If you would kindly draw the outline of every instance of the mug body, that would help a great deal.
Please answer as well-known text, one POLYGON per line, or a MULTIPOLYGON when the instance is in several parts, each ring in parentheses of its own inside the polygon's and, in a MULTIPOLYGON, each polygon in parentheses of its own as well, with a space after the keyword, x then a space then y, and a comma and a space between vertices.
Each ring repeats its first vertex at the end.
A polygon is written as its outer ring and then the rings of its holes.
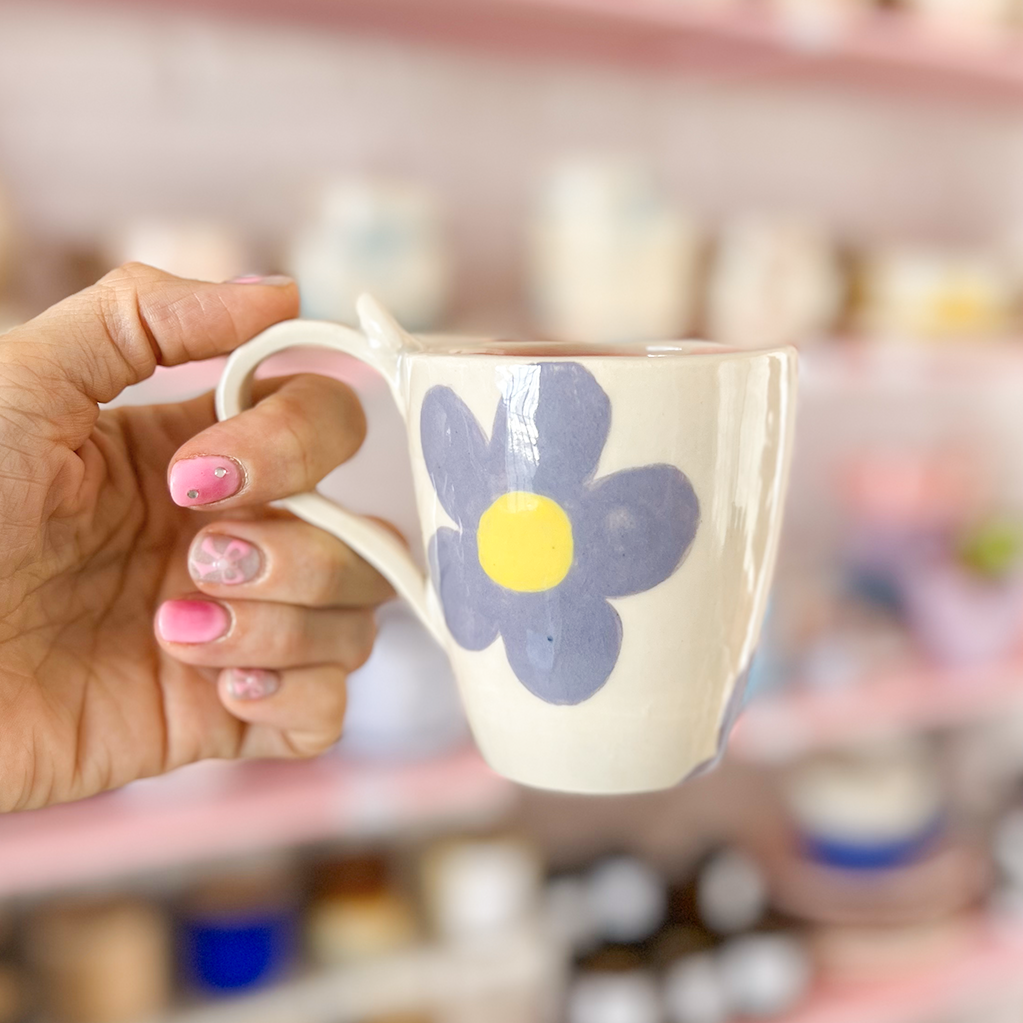
POLYGON ((509 778, 536 787, 587 793, 633 792, 669 787, 716 761, 740 703, 744 679, 756 648, 778 546, 794 428, 797 360, 795 350, 734 351, 699 343, 628 348, 621 354, 540 346, 462 348, 427 342, 421 351, 404 354, 401 371, 417 502, 429 559, 432 609, 445 624, 448 650, 474 736, 491 767, 509 778))

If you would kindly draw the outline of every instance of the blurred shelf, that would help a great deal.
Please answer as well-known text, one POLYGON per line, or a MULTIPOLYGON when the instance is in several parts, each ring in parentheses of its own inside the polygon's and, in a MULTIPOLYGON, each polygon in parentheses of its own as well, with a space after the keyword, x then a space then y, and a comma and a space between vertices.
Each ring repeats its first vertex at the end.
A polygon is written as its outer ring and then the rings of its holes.
POLYGON ((849 23, 781 17, 755 1, 738 8, 704 6, 692 0, 366 0, 146 0, 150 6, 304 22, 345 29, 375 32, 432 43, 464 45, 558 58, 580 58, 683 71, 723 80, 838 81, 862 86, 903 89, 955 98, 1023 100, 1023 44, 1010 36, 970 38, 970 33, 928 30, 911 17, 891 10, 861 16, 849 23))
POLYGON ((1013 999, 1023 1000, 1023 924, 990 924, 981 928, 973 945, 932 966, 903 973, 888 980, 868 984, 823 986, 797 1011, 776 1021, 780 1023, 926 1023, 936 1020, 979 1018, 984 1007, 998 1007, 1013 999))
POLYGON ((0 896, 77 885, 177 865, 337 837, 350 838, 443 826, 469 826, 498 819, 514 802, 515 786, 494 774, 473 750, 439 759, 402 764, 354 763, 332 754, 307 762, 205 763, 81 802, 0 817, 0 896))
POLYGON ((158 1023, 312 1023, 352 1023, 389 1014, 470 1001, 478 1010, 481 1000, 521 992, 533 993, 542 1002, 554 1002, 564 974, 564 955, 548 938, 537 932, 527 931, 461 946, 425 948, 389 958, 331 970, 275 986, 263 992, 171 1015, 158 1023))
POLYGON ((911 390, 931 391, 949 388, 960 391, 967 387, 1019 387, 1023 381, 1023 340, 1016 338, 1002 340, 892 343, 859 341, 837 338, 803 348, 801 352, 801 376, 803 383, 815 393, 826 394, 855 392, 860 390, 905 392, 911 390))
POLYGON ((836 688, 796 687, 756 699, 744 711, 730 741, 729 752, 741 760, 775 762, 834 747, 908 732, 984 720, 1012 710, 1023 709, 1023 660, 974 668, 940 669, 922 664, 881 674, 836 688))

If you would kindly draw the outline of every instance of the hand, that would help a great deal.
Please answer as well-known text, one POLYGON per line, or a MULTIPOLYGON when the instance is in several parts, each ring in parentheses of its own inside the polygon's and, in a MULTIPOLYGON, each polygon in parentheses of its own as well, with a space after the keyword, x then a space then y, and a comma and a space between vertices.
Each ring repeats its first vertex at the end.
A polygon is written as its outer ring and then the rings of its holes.
POLYGON ((393 595, 383 578, 335 539, 265 504, 311 487, 359 448, 366 427, 360 405, 344 384, 311 375, 266 382, 253 409, 226 423, 216 423, 212 395, 175 405, 98 409, 160 365, 175 365, 226 353, 274 323, 298 315, 298 291, 289 279, 217 284, 183 280, 133 263, 0 338, 0 809, 27 808, 85 796, 204 758, 303 756, 320 752, 340 736, 347 674, 367 659, 374 636, 372 607, 393 595))

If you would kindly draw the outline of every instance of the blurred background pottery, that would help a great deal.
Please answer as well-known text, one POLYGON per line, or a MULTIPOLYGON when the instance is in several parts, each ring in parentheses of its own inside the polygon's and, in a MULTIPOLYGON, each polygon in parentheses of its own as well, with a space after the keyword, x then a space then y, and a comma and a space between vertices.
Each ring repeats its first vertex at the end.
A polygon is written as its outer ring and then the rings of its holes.
MULTIPOLYGON (((1023 672, 1017 527, 1023 519, 1023 277, 1019 4, 1005 0, 575 0, 379 0, 373 3, 34 3, 0 3, 0 332, 131 258, 203 278, 292 271, 301 282, 305 315, 352 323, 354 293, 367 287, 414 329, 492 337, 510 346, 544 337, 611 346, 626 338, 708 338, 748 347, 790 340, 802 348, 802 389, 787 530, 748 698, 724 761, 715 772, 666 793, 591 799, 530 791, 496 778, 470 746, 448 668, 421 628, 397 604, 381 609, 378 651, 351 682, 348 727, 338 749, 312 763, 202 764, 79 804, 0 818, 0 1023, 687 1023, 729 1023, 765 1015, 782 1023, 1019 1023, 1023 950, 1023 672)), ((364 449, 326 480, 323 491, 356 510, 394 520, 423 563, 403 428, 382 380, 348 360, 297 352, 266 372, 329 371, 359 390, 370 424, 364 449)), ((160 370, 118 403, 172 401, 213 388, 220 363, 160 370)))

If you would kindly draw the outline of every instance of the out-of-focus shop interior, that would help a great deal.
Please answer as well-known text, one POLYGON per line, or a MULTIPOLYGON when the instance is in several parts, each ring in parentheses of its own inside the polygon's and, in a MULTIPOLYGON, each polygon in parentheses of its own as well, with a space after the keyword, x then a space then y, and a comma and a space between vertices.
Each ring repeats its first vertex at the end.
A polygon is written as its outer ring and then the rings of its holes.
MULTIPOLYGON (((595 343, 698 335, 744 347, 793 342, 803 351, 799 432, 783 554, 746 707, 720 769, 670 792, 587 799, 520 789, 492 774, 472 748, 446 659, 401 605, 384 608, 376 653, 350 681, 350 715, 339 747, 313 763, 203 764, 82 802, 0 818, 0 1023, 562 1023, 1020 1023, 1023 1019, 1023 7, 1020 0, 174 0, 161 2, 0 3, 0 329, 16 324, 129 258, 210 280, 263 271, 295 275, 307 316, 351 322, 355 295, 372 290, 408 328, 595 343)), ((388 516, 418 545, 403 428, 381 381, 342 357, 289 355, 278 368, 313 367, 353 382, 371 421, 367 445, 324 486, 356 510, 388 516)), ((219 362, 160 371, 120 400, 174 400, 213 386, 219 362)))

